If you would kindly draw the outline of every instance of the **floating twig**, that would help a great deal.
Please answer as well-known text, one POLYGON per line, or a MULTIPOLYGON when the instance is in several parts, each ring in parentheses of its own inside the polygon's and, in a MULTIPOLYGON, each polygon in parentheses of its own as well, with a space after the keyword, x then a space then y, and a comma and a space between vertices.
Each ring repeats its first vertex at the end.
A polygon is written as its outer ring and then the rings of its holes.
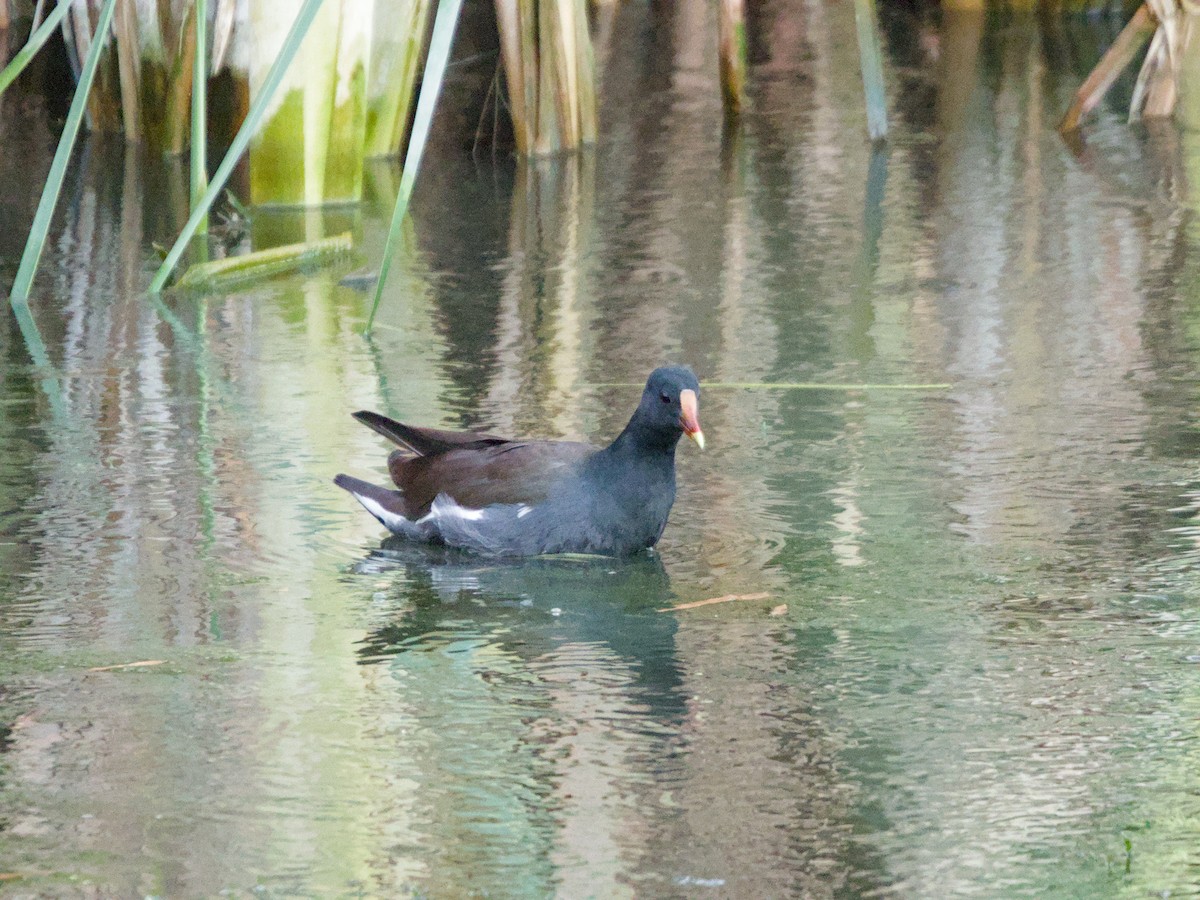
MULTIPOLYGON (((714 382, 704 381, 701 389, 737 389, 754 390, 759 389, 790 390, 869 391, 921 391, 948 390, 954 386, 949 383, 905 383, 897 384, 875 383, 834 383, 798 382, 794 383, 746 382, 714 382)), ((641 383, 592 383, 590 387, 641 387, 641 383)))
POLYGON ((164 664, 166 660, 145 660, 134 662, 89 668, 87 671, 92 672, 98 672, 155 666, 164 664))
POLYGON ((693 601, 656 610, 662 612, 678 611, 737 601, 750 601, 767 599, 771 596, 768 592, 745 594, 730 594, 698 601, 693 601))

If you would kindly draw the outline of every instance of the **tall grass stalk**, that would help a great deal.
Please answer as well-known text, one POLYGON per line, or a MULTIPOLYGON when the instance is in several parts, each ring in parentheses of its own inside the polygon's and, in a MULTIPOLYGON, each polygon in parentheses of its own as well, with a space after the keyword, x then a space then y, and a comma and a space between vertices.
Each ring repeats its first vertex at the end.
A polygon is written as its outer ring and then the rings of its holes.
POLYGON ((396 244, 405 217, 428 136, 439 93, 443 83, 455 32, 463 0, 439 0, 410 140, 403 167, 403 172, 394 207, 371 308, 365 330, 368 335, 373 326, 389 271, 396 244))
MULTIPOLYGON (((16 79, 58 27, 71 8, 71 0, 61 0, 45 20, 30 36, 26 43, 0 72, 0 95, 16 79)), ((0 0, 1 5, 7 0, 0 0)))
MULTIPOLYGON (((104 41, 97 39, 92 42, 82 68, 79 80, 34 218, 13 286, 10 299, 13 304, 27 303, 31 285, 34 278, 73 149, 84 115, 88 97, 103 50, 104 41)), ((117 0, 104 0, 97 23, 96 35, 108 34, 117 0)))
MULTIPOLYGON (((199 207, 207 186, 206 122, 207 118, 207 51, 208 41, 207 26, 208 0, 195 0, 193 12, 195 20, 195 51, 193 55, 193 67, 191 99, 190 180, 190 206, 193 211, 199 207)), ((208 232, 208 216, 204 213, 197 226, 197 233, 202 235, 208 232)))
POLYGON ((854 0, 855 19, 867 113, 868 134, 872 141, 884 140, 887 132, 887 112, 883 77, 882 56, 877 10, 875 0, 854 0))
POLYGON ((160 292, 214 201, 224 187, 239 159, 257 130, 265 113, 298 49, 322 4, 322 0, 305 0, 275 60, 251 105, 243 124, 239 129, 199 203, 193 210, 180 235, 155 274, 149 288, 151 292, 160 292))

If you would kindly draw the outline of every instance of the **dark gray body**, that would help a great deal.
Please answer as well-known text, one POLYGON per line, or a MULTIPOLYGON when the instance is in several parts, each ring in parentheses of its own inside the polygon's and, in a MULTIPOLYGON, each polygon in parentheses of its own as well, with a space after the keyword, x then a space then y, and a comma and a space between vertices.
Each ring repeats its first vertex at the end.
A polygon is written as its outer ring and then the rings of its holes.
POLYGON ((533 506, 518 504, 493 505, 480 510, 481 518, 455 515, 435 500, 433 514, 448 510, 429 523, 436 527, 436 537, 451 545, 466 547, 493 555, 530 555, 567 552, 625 556, 656 545, 664 530, 675 498, 674 447, 670 451, 650 459, 627 460, 624 454, 598 451, 552 487, 545 501, 533 506))
POLYGON ((392 532, 407 538, 461 547, 492 555, 525 556, 551 553, 580 553, 626 556, 656 545, 663 532, 675 499, 675 448, 685 428, 684 399, 689 405, 687 428, 701 439, 694 413, 699 387, 691 369, 669 366, 652 372, 639 404, 623 432, 602 450, 573 442, 513 441, 490 435, 416 428, 364 410, 354 416, 401 447, 389 458, 389 470, 399 490, 389 490, 343 474, 334 479, 392 532))

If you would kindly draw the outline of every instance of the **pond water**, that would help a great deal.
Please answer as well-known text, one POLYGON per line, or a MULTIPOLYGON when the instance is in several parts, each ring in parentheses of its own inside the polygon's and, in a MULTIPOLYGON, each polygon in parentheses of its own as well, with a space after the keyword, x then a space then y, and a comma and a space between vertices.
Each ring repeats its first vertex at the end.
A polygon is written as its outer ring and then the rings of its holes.
MULTIPOLYGON (((1054 130, 1072 92, 1119 21, 890 12, 888 65, 893 139, 876 154, 866 143, 850 6, 790 2, 758 6, 754 107, 738 132, 721 133, 708 7, 624 5, 603 33, 604 141, 593 156, 526 169, 446 145, 430 157, 372 339, 361 337, 370 297, 338 282, 345 269, 288 278, 227 295, 146 297, 143 290, 187 203, 179 173, 96 142, 80 151, 31 303, 56 373, 34 368, 12 315, 0 319, 0 892, 16 897, 247 896, 1177 896, 1200 891, 1200 526, 1200 233, 1194 225, 1196 134, 1126 125, 1117 100, 1071 147, 1054 130), (621 428, 651 367, 670 359, 697 369, 708 450, 680 446, 680 495, 658 554, 628 561, 565 559, 501 562, 396 544, 330 480, 339 471, 382 480, 387 447, 348 415, 365 407, 423 424, 603 441, 621 428), (678 611, 667 607, 731 594, 766 596, 678 611)), ((52 119, 36 97, 16 94, 0 107, 0 284, 14 272, 54 141, 52 119)), ((379 259, 396 173, 376 167, 362 208, 302 218, 255 217, 253 236, 353 228, 368 262, 379 259)))

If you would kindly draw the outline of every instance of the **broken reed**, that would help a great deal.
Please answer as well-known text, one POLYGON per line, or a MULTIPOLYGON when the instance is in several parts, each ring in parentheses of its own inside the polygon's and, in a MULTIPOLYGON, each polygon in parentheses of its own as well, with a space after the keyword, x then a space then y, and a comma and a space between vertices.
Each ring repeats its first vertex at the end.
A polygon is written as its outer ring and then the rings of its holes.
MULTIPOLYGON (((1064 134, 1077 129, 1085 116, 1095 108, 1122 72, 1137 58, 1143 47, 1149 41, 1133 91, 1128 113, 1130 122, 1143 118, 1166 117, 1174 114, 1181 91, 1181 83, 1196 84, 1197 50, 1191 39, 1194 28, 1190 4, 1185 6, 1181 0, 1146 0, 1137 9, 1078 90, 1059 127, 1064 134)), ((1184 108, 1182 116, 1186 123, 1188 110, 1184 108)))

